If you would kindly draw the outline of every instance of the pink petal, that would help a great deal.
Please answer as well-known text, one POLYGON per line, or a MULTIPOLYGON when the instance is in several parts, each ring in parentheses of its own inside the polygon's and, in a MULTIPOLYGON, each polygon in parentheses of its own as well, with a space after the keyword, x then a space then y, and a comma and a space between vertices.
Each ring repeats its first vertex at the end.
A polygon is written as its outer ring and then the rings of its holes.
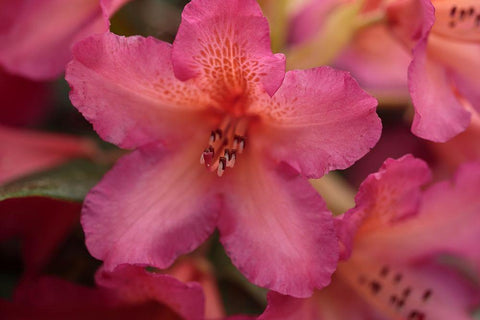
POLYGON ((365 88, 372 93, 386 97, 408 97, 407 78, 407 71, 411 58, 409 53, 391 34, 385 25, 378 24, 364 29, 358 32, 350 46, 345 49, 335 62, 335 66, 341 69, 350 71, 354 77, 365 88))
POLYGON ((431 33, 428 43, 428 52, 429 58, 441 63, 444 67, 450 71, 455 87, 463 97, 467 99, 478 112, 480 112, 480 90, 477 89, 480 87, 480 62, 478 58, 480 55, 480 43, 474 43, 457 41, 432 34, 431 33))
POLYGON ((224 173, 226 186, 224 206, 219 222, 220 239, 235 266, 253 283, 279 292, 297 297, 309 297, 315 288, 322 288, 328 284, 338 259, 338 244, 335 234, 331 212, 327 210, 324 202, 307 181, 286 164, 275 165, 260 155, 260 150, 252 150, 254 145, 250 144, 251 154, 244 154, 232 171, 224 173))
POLYGON ((477 217, 480 213, 480 199, 479 195, 480 185, 480 163, 470 163, 461 167, 452 182, 441 182, 432 186, 425 192, 418 216, 414 219, 409 219, 391 229, 379 231, 372 240, 395 248, 396 256, 400 259, 417 259, 424 256, 441 253, 447 253, 471 259, 480 269, 480 255, 477 244, 480 238, 480 221, 477 217))
POLYGON ((268 295, 268 305, 265 311, 259 318, 259 320, 274 320, 278 319, 293 320, 301 319, 304 320, 366 320, 377 320, 384 319, 364 301, 352 288, 348 286, 339 278, 334 276, 331 284, 327 287, 320 291, 316 291, 312 297, 304 299, 281 295, 272 291, 268 295))
POLYGON ((201 319, 204 315, 204 298, 201 286, 197 283, 183 283, 169 275, 152 273, 145 270, 145 268, 129 265, 120 265, 112 272, 108 272, 102 269, 97 272, 96 279, 97 284, 103 288, 110 288, 113 292, 117 294, 124 304, 137 304, 142 302, 157 301, 174 311, 185 319, 201 319))
POLYGON ((380 120, 375 112, 376 100, 361 89, 353 78, 346 72, 338 71, 328 67, 323 67, 308 70, 288 71, 283 84, 272 99, 261 98, 250 110, 261 114, 266 125, 263 134, 269 138, 266 147, 273 158, 287 162, 294 168, 307 177, 319 177, 334 169, 345 169, 369 151, 379 139, 381 130, 380 120))
POLYGON ((86 139, 72 136, 45 133, 15 129, 0 126, 0 184, 34 172, 47 169, 60 164, 72 158, 79 157, 88 157, 96 154, 96 147, 92 142, 86 139))
POLYGON ((137 147, 161 139, 173 144, 176 139, 183 140, 195 133, 199 126, 197 114, 208 105, 209 98, 196 87, 191 81, 183 83, 174 77, 170 59, 171 51, 170 45, 153 38, 145 38, 137 36, 125 38, 109 33, 93 36, 77 44, 73 49, 74 60, 67 66, 66 79, 72 88, 70 98, 72 102, 93 125, 95 129, 103 139, 126 148, 137 147))
POLYGON ((20 238, 22 249, 22 254, 24 262, 24 276, 27 277, 38 274, 49 261, 52 255, 62 241, 72 229, 74 225, 78 223, 81 207, 79 203, 67 202, 44 198, 30 197, 29 198, 13 199, 8 199, 0 202, 0 241, 4 241, 11 238, 16 237, 20 238))
POLYGON ((360 237, 376 231, 382 229, 388 230, 388 227, 404 219, 416 214, 420 204, 421 196, 420 187, 430 180, 431 174, 426 163, 409 155, 407 155, 397 160, 387 159, 377 173, 369 175, 361 185, 358 193, 355 199, 356 203, 356 207, 350 210, 342 216, 338 218, 337 223, 339 235, 340 239, 346 250, 343 254, 344 258, 349 256, 354 237, 360 237))
MULTIPOLYGON (((167 267, 180 255, 191 251, 204 241, 214 230, 219 209, 219 201, 216 194, 220 191, 215 188, 213 184, 218 177, 205 169, 199 162, 201 150, 185 145, 173 150, 164 148, 159 145, 149 145, 122 158, 103 179, 86 197, 82 214, 82 223, 86 236, 87 247, 93 256, 104 261, 106 269, 111 270, 117 265, 125 263, 149 265, 161 268, 167 267)), ((195 142, 191 144, 196 146, 201 144, 195 142)))
POLYGON ((448 71, 443 66, 428 58, 426 52, 426 43, 422 42, 416 48, 414 52, 414 58, 409 68, 409 88, 415 109, 415 115, 412 126, 412 132, 416 135, 423 138, 437 142, 445 142, 457 134, 465 130, 470 121, 470 114, 459 101, 453 92, 448 71))
POLYGON ((1 6, 1 18, 8 21, 4 28, 0 29, 0 63, 10 72, 38 80, 43 79, 53 79, 62 73, 71 57, 70 47, 75 42, 91 34, 108 31, 109 21, 104 17, 98 1, 74 0, 69 1, 57 0, 30 1, 26 0, 6 0, 1 6))
POLYGON ((172 57, 176 76, 181 80, 185 80, 197 77, 201 79, 204 89, 219 95, 238 95, 245 87, 249 88, 260 82, 265 90, 271 95, 277 90, 283 80, 285 69, 285 60, 283 55, 275 55, 271 52, 268 22, 264 16, 255 0, 194 0, 185 6, 182 16, 182 20, 173 47, 172 57))

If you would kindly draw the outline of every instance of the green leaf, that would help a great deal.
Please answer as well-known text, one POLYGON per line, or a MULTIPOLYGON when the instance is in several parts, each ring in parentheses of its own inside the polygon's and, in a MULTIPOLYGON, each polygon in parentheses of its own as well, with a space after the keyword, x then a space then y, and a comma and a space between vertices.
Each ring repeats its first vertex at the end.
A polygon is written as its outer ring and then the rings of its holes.
POLYGON ((89 191, 101 178, 111 165, 99 164, 83 159, 77 159, 50 170, 44 171, 27 176, 9 183, 0 187, 0 202, 6 199, 38 196, 64 200, 81 202, 89 191))

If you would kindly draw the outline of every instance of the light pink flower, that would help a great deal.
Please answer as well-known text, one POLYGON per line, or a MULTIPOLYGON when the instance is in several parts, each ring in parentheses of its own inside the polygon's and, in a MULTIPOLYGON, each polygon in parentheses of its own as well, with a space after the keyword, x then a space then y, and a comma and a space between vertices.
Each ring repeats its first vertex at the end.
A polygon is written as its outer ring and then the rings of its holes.
POLYGON ((480 162, 463 166, 453 180, 437 183, 422 192, 420 187, 430 179, 430 173, 425 163, 409 155, 397 160, 388 159, 378 173, 370 175, 363 183, 356 198, 357 206, 338 220, 339 233, 345 249, 343 253, 344 259, 352 252, 348 260, 340 263, 330 286, 321 291, 317 291, 311 299, 297 299, 273 293, 269 293, 269 306, 260 319, 275 319, 279 315, 284 319, 314 319, 318 320, 341 319, 361 320, 366 319, 451 320, 473 319, 469 313, 480 300, 480 288, 467 278, 465 274, 440 259, 449 255, 468 263, 478 276, 480 269, 480 256, 477 245, 480 239, 480 223, 478 217, 480 213, 480 162))
POLYGON ((70 159, 81 157, 92 157, 97 151, 95 144, 88 139, 71 136, 17 129, 0 126, 0 184, 2 184, 25 175, 38 171, 45 170, 65 162, 70 159))
POLYGON ((93 125, 102 138, 125 148, 136 148, 134 152, 120 160, 86 198, 82 218, 87 245, 92 255, 104 261, 108 270, 124 262, 167 268, 179 255, 192 251, 218 227, 223 245, 233 262, 253 283, 296 296, 309 296, 313 289, 327 285, 337 262, 338 248, 331 214, 305 177, 320 177, 329 170, 347 167, 369 150, 379 138, 381 127, 375 111, 376 101, 364 92, 348 74, 327 67, 284 73, 284 56, 271 54, 268 25, 255 0, 194 0, 187 5, 173 46, 152 38, 132 37, 126 38, 108 34, 91 37, 74 47, 74 60, 68 65, 66 78, 72 88, 71 101, 93 125))
POLYGON ((100 269, 97 273, 96 278, 97 288, 91 288, 78 285, 53 277, 44 277, 23 283, 16 289, 12 302, 0 301, 0 316, 4 319, 92 319, 169 319, 202 319, 204 315, 204 299, 200 285, 196 283, 183 283, 169 275, 152 273, 141 267, 128 265, 121 265, 111 272, 100 269))
POLYGON ((413 133, 423 138, 438 142, 444 142, 466 129, 469 124, 471 112, 480 112, 480 37, 480 6, 478 1, 472 0, 451 1, 447 0, 399 0, 391 2, 388 9, 389 20, 391 27, 396 34, 408 47, 413 49, 413 59, 408 70, 409 88, 415 109, 415 115, 412 127, 413 133))
POLYGON ((67 63, 71 58, 71 46, 76 42, 92 34, 106 32, 109 28, 109 17, 128 0, 40 0, 3 0, 0 4, 0 64, 9 72, 37 80, 43 80, 56 78, 63 72, 67 63))

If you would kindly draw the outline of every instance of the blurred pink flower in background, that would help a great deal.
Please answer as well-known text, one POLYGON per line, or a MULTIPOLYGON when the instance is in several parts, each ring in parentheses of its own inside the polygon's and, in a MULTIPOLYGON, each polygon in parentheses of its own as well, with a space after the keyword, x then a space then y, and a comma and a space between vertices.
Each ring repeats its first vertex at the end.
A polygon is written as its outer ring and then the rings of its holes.
POLYGON ((197 283, 184 283, 169 275, 150 272, 141 267, 129 265, 120 265, 113 272, 108 272, 101 268, 96 275, 97 288, 91 288, 75 284, 59 278, 45 276, 20 284, 14 294, 12 303, 0 300, 0 316, 4 319, 93 319, 150 319, 154 318, 165 319, 204 319, 204 307, 205 299, 203 295, 201 286, 197 283))
POLYGON ((85 201, 82 221, 90 254, 104 261, 109 271, 119 264, 130 263, 166 268, 180 255, 191 251, 204 241, 218 225, 221 240, 234 265, 253 283, 287 294, 303 297, 328 284, 338 258, 338 246, 331 214, 305 177, 319 177, 330 170, 347 167, 367 152, 379 139, 381 124, 375 112, 376 101, 362 90, 348 74, 327 67, 284 73, 284 56, 271 54, 268 24, 255 1, 217 1, 194 0, 185 7, 180 27, 173 46, 152 38, 132 37, 126 38, 108 34, 90 37, 74 46, 74 59, 67 68, 66 78, 72 88, 71 101, 93 125, 102 138, 119 146, 137 149, 121 160, 88 195, 85 201))
POLYGON ((46 83, 30 81, 32 80, 9 74, 0 69, 0 95, 2 98, 0 106, 0 125, 21 126, 26 126, 38 124, 45 119, 48 113, 52 109, 51 100, 52 89, 46 83))
POLYGON ((309 299, 298 299, 273 293, 269 293, 269 305, 260 319, 312 319, 319 320, 338 319, 361 320, 368 319, 451 320, 472 319, 470 312, 480 301, 480 287, 462 271, 442 260, 447 255, 464 261, 477 276, 480 272, 480 256, 477 245, 480 239, 480 199, 477 194, 480 189, 480 162, 462 166, 453 180, 437 183, 422 192, 420 187, 430 179, 430 173, 425 163, 410 156, 406 156, 397 160, 388 159, 377 173, 371 174, 361 186, 356 198, 357 206, 339 218, 338 223, 340 238, 344 248, 343 257, 348 260, 340 263, 330 286, 322 291, 318 291, 309 299))
POLYGON ((56 78, 64 71, 67 63, 71 58, 71 47, 75 42, 95 33, 102 33, 108 31, 110 24, 108 18, 120 7, 130 0, 71 0, 67 1, 61 0, 3 0, 0 4, 0 63, 8 72, 37 80, 47 80, 56 78))
POLYGON ((409 67, 408 75, 410 92, 415 109, 415 115, 412 126, 412 132, 420 137, 437 142, 444 142, 466 129, 470 122, 471 112, 480 112, 480 6, 478 1, 472 0, 453 1, 443 0, 397 0, 389 3, 388 10, 389 25, 397 36, 408 48, 413 50, 413 60, 409 67))
POLYGON ((3 184, 19 177, 59 165, 73 158, 84 157, 93 157, 97 152, 96 145, 88 139, 62 134, 46 133, 35 131, 18 129, 0 126, 0 184, 3 184))

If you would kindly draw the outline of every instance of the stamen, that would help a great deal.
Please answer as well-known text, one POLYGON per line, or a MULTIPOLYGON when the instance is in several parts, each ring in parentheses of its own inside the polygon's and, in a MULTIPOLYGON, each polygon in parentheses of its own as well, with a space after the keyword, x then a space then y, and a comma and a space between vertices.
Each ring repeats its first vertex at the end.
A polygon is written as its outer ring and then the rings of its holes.
POLYGON ((211 132, 208 142, 209 144, 200 157, 200 163, 206 166, 211 171, 217 171, 218 176, 222 176, 226 168, 233 168, 236 162, 237 154, 241 154, 245 148, 245 143, 246 139, 245 135, 248 124, 248 119, 243 117, 237 118, 233 118, 230 116, 226 116, 222 121, 219 127, 211 132))

